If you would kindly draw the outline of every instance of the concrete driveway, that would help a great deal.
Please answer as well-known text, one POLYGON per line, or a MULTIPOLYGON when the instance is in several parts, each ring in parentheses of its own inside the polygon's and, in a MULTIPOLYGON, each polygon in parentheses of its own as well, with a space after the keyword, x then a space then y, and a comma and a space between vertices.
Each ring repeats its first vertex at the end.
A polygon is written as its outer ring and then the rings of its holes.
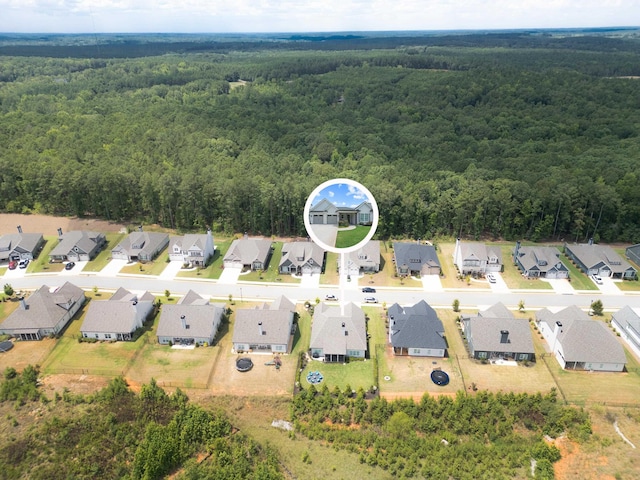
POLYGON ((553 287, 554 293, 567 295, 571 294, 575 294, 575 290, 567 279, 539 279, 548 283, 553 287))
POLYGON ((218 283, 231 284, 236 284, 242 271, 242 268, 235 268, 231 267, 229 268, 224 268, 219 278, 218 283))
POLYGON ((421 279, 424 291, 431 292, 440 292, 444 291, 439 275, 422 275, 421 279))
POLYGON ((492 292, 497 293, 506 293, 510 292, 510 290, 503 279, 500 273, 495 273, 494 271, 493 275, 495 278, 495 283, 491 283, 487 281, 487 282, 490 287, 492 292))
POLYGON ((127 260, 116 259, 112 259, 100 272, 100 276, 108 276, 113 277, 117 275, 124 266, 128 264, 127 260))
POLYGON ((76 261, 74 267, 70 270, 63 269, 60 273, 60 275, 67 276, 71 276, 75 275, 80 274, 88 262, 86 261, 78 261, 77 263, 76 261))
POLYGON ((319 286, 320 280, 320 274, 302 274, 300 277, 301 280, 300 285, 302 287, 316 288, 319 286))
POLYGON ((338 229, 337 225, 315 224, 311 226, 313 233, 319 241, 328 246, 334 247, 335 246, 338 229))
POLYGON ((171 261, 160 274, 158 278, 165 280, 170 280, 174 279, 177 274, 180 270, 183 264, 183 261, 171 261))

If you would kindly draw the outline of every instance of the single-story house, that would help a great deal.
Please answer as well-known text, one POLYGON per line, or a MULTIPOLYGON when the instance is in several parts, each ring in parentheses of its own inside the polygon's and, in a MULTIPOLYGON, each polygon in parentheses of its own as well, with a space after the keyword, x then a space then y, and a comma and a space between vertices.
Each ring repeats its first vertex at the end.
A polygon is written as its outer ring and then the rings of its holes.
POLYGON ((367 347, 366 319, 363 311, 352 302, 342 306, 331 307, 322 302, 314 308, 310 345, 311 356, 315 359, 322 359, 326 362, 344 362, 351 358, 365 358, 367 347))
POLYGON ((179 300, 177 304, 163 304, 161 309, 157 332, 157 336, 159 344, 189 345, 212 345, 224 313, 224 304, 212 304, 194 291, 190 290, 186 295, 179 300))
POLYGON ((18 226, 18 233, 4 235, 0 237, 0 261, 7 262, 13 261, 32 260, 38 256, 45 243, 43 234, 39 233, 22 233, 22 227, 18 226))
MULTIPOLYGON (((346 256, 346 265, 347 275, 356 276, 368 273, 377 273, 380 269, 380 242, 376 240, 371 240, 357 250, 342 254, 346 256)), ((338 258, 338 268, 341 269, 340 260, 338 258)))
POLYGON ((309 214, 309 218, 310 224, 317 224, 336 225, 340 224, 357 225, 372 225, 374 212, 371 202, 365 201, 354 207, 341 206, 337 206, 325 198, 323 198, 314 205, 310 207, 309 214))
POLYGON ((434 246, 414 243, 393 242, 394 260, 396 271, 399 276, 428 275, 439 275, 441 271, 440 263, 434 246))
POLYGON ((640 244, 637 244, 630 246, 625 249, 625 253, 626 257, 636 265, 640 265, 640 244))
POLYGON ((536 322, 540 331, 551 349, 557 360, 564 369, 603 371, 619 372, 624 370, 626 361, 624 349, 610 329, 603 322, 591 319, 587 314, 574 305, 565 308, 555 313, 546 308, 536 312, 536 322))
POLYGON ((90 302, 80 331, 84 338, 94 338, 99 340, 122 341, 129 341, 133 339, 135 331, 141 327, 154 311, 155 297, 147 291, 140 294, 133 293, 121 287, 107 300, 98 301, 94 300, 90 302))
POLYGON ((267 239, 251 238, 244 236, 243 238, 234 240, 231 244, 223 259, 223 264, 224 268, 237 268, 249 270, 265 270, 268 266, 272 253, 272 241, 267 239))
POLYGON ((565 279, 569 278, 569 270, 560 259, 561 252, 557 247, 536 246, 522 246, 518 241, 514 250, 514 262, 525 277, 556 279, 565 279))
POLYGON ((127 260, 129 262, 137 262, 135 261, 146 262, 151 261, 169 244, 169 235, 165 233, 153 232, 145 232, 141 230, 131 233, 115 247, 112 250, 112 258, 115 259, 127 260))
POLYGON ((58 244, 49 252, 50 261, 54 262, 73 261, 88 261, 94 259, 107 243, 106 237, 104 233, 91 231, 70 231, 63 234, 62 229, 58 229, 58 244))
POLYGON ((295 305, 285 297, 281 296, 275 302, 251 309, 237 309, 232 340, 234 352, 248 352, 253 351, 264 352, 269 351, 273 353, 291 353, 295 331, 294 319, 295 315, 295 305))
POLYGON ((282 255, 279 267, 279 272, 285 274, 320 274, 323 270, 325 258, 325 251, 321 247, 310 241, 286 242, 282 248, 282 255))
POLYGON ((453 257, 454 262, 460 274, 477 274, 484 275, 490 272, 501 272, 503 267, 502 256, 501 249, 497 246, 487 246, 486 244, 478 242, 464 242, 456 239, 453 257))
POLYGON ((445 357, 447 346, 445 338, 445 331, 442 323, 434 309, 422 300, 411 307, 402 307, 396 303, 389 308, 387 314, 389 322, 389 339, 395 355, 427 357, 445 357))
POLYGON ((486 310, 480 312, 475 316, 462 316, 461 327, 467 341, 469 352, 474 359, 486 360, 500 359, 522 361, 535 361, 535 352, 531 330, 528 319, 516 318, 502 303, 498 303, 486 310))
POLYGON ((564 247, 566 256, 573 261, 581 271, 588 275, 598 275, 602 277, 633 280, 637 278, 637 271, 630 264, 614 251, 613 247, 593 244, 591 241, 586 244, 569 244, 565 243, 564 247))
POLYGON ((637 310, 635 310, 629 306, 626 306, 621 309, 612 315, 611 326, 619 333, 621 338, 625 341, 636 355, 640 357, 640 316, 637 310))
POLYGON ((171 261, 177 261, 194 266, 204 267, 213 258, 215 250, 213 236, 211 230, 208 230, 206 234, 187 234, 183 236, 174 236, 170 238, 169 245, 169 257, 171 261))
POLYGON ((44 285, 34 292, 28 298, 20 300, 20 306, 9 315, 0 326, 0 333, 9 335, 22 340, 40 340, 45 337, 59 334, 84 303, 86 295, 82 289, 66 281, 61 287, 49 287, 44 285))

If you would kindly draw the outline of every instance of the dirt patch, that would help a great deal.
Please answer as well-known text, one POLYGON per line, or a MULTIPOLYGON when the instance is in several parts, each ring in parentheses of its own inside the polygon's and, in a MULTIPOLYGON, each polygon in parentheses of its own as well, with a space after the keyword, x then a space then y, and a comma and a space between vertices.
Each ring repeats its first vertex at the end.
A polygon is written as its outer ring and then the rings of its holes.
POLYGON ((24 233, 41 233, 45 235, 57 235, 59 227, 64 232, 75 230, 88 230, 102 232, 118 232, 126 227, 126 225, 93 218, 60 217, 32 214, 16 214, 2 213, 0 216, 0 234, 17 233, 17 226, 21 226, 24 233))
POLYGON ((107 386, 110 380, 110 378, 100 376, 84 375, 58 374, 43 376, 42 378, 43 388, 46 395, 51 398, 56 391, 61 395, 65 388, 72 393, 86 395, 94 393, 107 386))

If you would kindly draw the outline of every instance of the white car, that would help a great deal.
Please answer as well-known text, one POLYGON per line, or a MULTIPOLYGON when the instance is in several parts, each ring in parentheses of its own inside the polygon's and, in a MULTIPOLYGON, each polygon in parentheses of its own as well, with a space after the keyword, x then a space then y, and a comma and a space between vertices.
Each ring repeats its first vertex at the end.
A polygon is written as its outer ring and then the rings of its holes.
POLYGON ((496 277, 491 273, 490 273, 486 275, 487 280, 491 283, 496 283, 496 277))
POLYGON ((596 284, 601 285, 603 284, 602 278, 598 275, 595 274, 591 276, 592 279, 596 284))
POLYGON ((338 300, 336 296, 334 295, 326 295, 325 298, 326 301, 336 301, 338 300))
POLYGON ((374 297, 366 297, 364 300, 365 303, 377 303, 377 299, 374 297))

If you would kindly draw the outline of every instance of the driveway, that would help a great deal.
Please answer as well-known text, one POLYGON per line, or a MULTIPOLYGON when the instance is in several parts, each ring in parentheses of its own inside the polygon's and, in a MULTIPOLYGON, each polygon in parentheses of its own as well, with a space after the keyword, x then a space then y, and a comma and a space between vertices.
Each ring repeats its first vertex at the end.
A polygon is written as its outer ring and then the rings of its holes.
POLYGON ((575 294, 575 290, 567 279, 539 279, 548 283, 552 286, 555 293, 560 294, 568 295, 575 294))
POLYGON ((487 281, 491 289, 492 293, 509 293, 510 291, 508 287, 502 277, 500 273, 495 273, 494 271, 493 275, 495 279, 495 283, 491 283, 487 281))
POLYGON ((16 278, 22 278, 24 277, 26 273, 26 269, 15 268, 14 270, 9 270, 7 267, 7 269, 3 277, 3 278, 7 279, 16 278))
POLYGON ((316 288, 319 286, 320 278, 320 274, 302 274, 300 278, 301 278, 300 286, 303 287, 316 288))
POLYGON ((315 224, 310 227, 313 233, 319 242, 321 242, 325 245, 333 247, 335 246, 338 229, 337 225, 331 225, 315 224))
POLYGON ((601 293, 606 294, 612 295, 621 294, 621 292, 617 286, 616 281, 609 277, 602 277, 602 285, 597 285, 601 293))
POLYGON ((241 273, 243 269, 239 268, 235 268, 232 267, 228 268, 224 268, 219 278, 218 283, 231 284, 236 284, 241 273))
POLYGON ((75 262, 75 266, 70 270, 63 269, 60 273, 60 275, 65 276, 71 276, 75 275, 80 274, 85 267, 88 262, 86 261, 77 261, 79 262, 75 262))
POLYGON ((103 276, 113 277, 117 275, 124 266, 128 264, 127 260, 113 259, 100 271, 100 275, 103 276))
POLYGON ((444 291, 441 282, 439 275, 422 275, 421 279, 424 291, 431 292, 440 292, 444 291))
POLYGON ((159 275, 159 279, 170 280, 174 279, 177 274, 180 270, 183 264, 183 261, 171 261, 159 275))

